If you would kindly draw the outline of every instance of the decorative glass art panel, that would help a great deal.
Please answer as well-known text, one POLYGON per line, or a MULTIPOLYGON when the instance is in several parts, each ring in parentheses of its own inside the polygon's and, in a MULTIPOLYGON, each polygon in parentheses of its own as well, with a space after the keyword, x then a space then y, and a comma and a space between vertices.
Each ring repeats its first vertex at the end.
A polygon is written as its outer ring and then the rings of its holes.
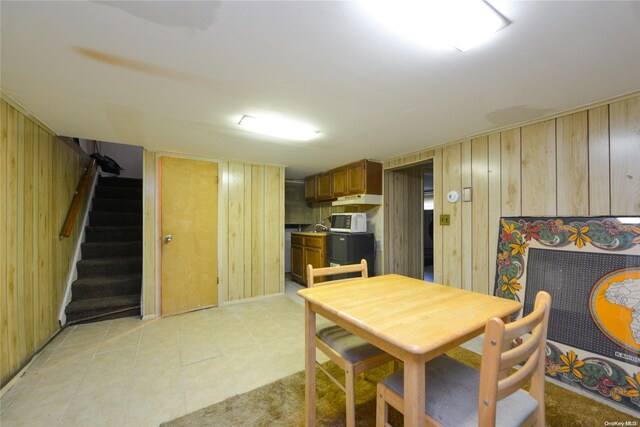
POLYGON ((549 292, 552 297, 552 307, 550 312, 546 364, 547 375, 558 380, 640 412, 640 218, 630 217, 505 217, 501 219, 494 295, 523 302, 523 311, 517 317, 531 313, 537 292, 543 290, 549 292))

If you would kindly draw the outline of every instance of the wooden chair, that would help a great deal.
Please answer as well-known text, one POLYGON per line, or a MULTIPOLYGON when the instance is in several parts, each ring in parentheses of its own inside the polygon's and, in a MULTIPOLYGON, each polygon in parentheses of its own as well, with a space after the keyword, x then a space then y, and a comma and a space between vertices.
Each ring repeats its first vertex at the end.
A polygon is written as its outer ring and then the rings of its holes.
MULTIPOLYGON (((546 335, 551 298, 547 292, 539 292, 536 297, 534 309, 529 315, 512 323, 505 324, 499 317, 489 320, 486 327, 480 371, 445 356, 440 356, 426 364, 426 404, 425 425, 448 426, 478 426, 482 427, 545 426, 544 388, 546 335), (510 345, 513 339, 531 333, 521 345, 512 349, 510 345), (520 388, 531 378, 531 387, 528 393, 520 388), (511 368, 525 361, 521 368, 511 374, 511 368)), ((378 384, 377 393, 376 427, 388 426, 388 404, 403 413, 403 371, 399 370, 378 384)))
MULTIPOLYGON (((316 361, 316 365, 323 372, 346 393, 346 427, 355 427, 355 377, 367 370, 388 362, 392 372, 394 358, 368 342, 336 325, 332 325, 317 330, 315 344, 317 348, 325 354, 346 373, 344 384, 332 375, 326 368, 316 361)), ((334 267, 314 268, 309 264, 307 268, 307 279, 308 287, 333 284, 348 281, 368 278, 367 261, 363 258, 361 263, 334 267), (356 272, 360 272, 360 277, 341 279, 316 283, 314 278, 356 272)))

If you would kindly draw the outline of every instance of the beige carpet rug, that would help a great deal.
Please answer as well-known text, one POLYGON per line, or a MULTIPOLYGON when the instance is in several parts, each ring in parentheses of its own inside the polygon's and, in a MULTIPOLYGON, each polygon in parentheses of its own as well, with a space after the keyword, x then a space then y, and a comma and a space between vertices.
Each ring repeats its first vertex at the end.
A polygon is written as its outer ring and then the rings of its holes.
MULTIPOLYGON (((304 426, 304 371, 290 376, 246 393, 233 397, 161 425, 173 427, 216 426, 240 427, 247 426, 304 426)), ((546 425, 553 427, 576 426, 592 427, 610 425, 604 422, 634 422, 635 418, 555 385, 547 383, 545 387, 546 425)), ((345 407, 344 396, 341 390, 322 373, 317 373, 317 418, 319 426, 344 426, 345 407)), ((387 375, 386 367, 381 367, 368 372, 365 380, 358 378, 356 385, 356 410, 357 426, 363 427, 375 426, 375 383, 387 375)), ((448 355, 477 368, 481 362, 478 354, 459 348, 448 353, 448 355)), ((390 421, 393 426, 402 426, 402 416, 391 410, 390 421)), ((329 370, 340 376, 341 370, 329 362, 329 370)))

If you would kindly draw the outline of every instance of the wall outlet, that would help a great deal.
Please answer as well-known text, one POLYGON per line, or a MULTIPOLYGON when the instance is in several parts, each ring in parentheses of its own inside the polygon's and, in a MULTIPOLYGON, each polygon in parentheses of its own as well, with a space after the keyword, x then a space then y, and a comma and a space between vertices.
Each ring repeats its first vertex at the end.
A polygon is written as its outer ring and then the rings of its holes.
POLYGON ((440 225, 447 226, 451 225, 450 224, 450 215, 448 214, 444 214, 440 215, 440 225))

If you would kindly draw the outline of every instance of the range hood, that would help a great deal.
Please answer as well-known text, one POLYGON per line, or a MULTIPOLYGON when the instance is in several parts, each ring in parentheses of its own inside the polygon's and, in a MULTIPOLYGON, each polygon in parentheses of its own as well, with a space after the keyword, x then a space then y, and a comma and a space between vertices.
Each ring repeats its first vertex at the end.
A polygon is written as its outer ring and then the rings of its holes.
POLYGON ((383 201, 382 195, 364 194, 360 194, 358 195, 354 195, 339 197, 334 201, 332 202, 332 206, 337 206, 360 205, 381 205, 383 201))

